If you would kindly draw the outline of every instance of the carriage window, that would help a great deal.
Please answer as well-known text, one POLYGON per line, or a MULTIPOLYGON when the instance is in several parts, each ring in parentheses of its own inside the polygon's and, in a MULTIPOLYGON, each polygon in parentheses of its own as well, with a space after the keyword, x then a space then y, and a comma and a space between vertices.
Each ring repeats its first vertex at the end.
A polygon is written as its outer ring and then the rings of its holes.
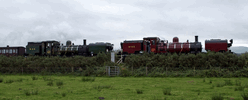
POLYGON ((9 49, 9 53, 12 54, 12 49, 9 49))
POLYGON ((4 50, 3 48, 2 53, 5 53, 5 49, 4 50))
POLYGON ((2 50, 0 48, 0 53, 2 53, 2 50))
POLYGON ((16 53, 18 53, 18 49, 16 49, 16 53))
POLYGON ((152 45, 155 45, 155 41, 153 39, 152 41, 152 45))
POLYGON ((15 50, 16 49, 13 49, 13 53, 16 53, 15 50))
POLYGON ((6 49, 6 53, 10 53, 8 51, 10 50, 6 49))

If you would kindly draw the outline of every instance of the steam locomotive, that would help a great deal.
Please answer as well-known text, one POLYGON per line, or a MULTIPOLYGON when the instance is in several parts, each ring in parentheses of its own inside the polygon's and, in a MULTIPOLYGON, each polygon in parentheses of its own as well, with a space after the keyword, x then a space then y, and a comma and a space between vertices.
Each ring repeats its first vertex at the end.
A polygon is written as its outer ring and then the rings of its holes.
POLYGON ((113 50, 113 44, 106 42, 107 43, 101 42, 91 43, 88 45, 86 45, 86 39, 84 39, 84 44, 82 45, 74 45, 69 39, 66 43, 66 45, 60 45, 60 42, 58 41, 53 41, 55 40, 50 41, 32 42, 28 42, 27 46, 26 47, 26 52, 24 47, 8 47, 10 46, 4 47, 0 47, 0 55, 13 56, 21 56, 25 55, 26 56, 30 55, 45 56, 58 56, 56 55, 65 56, 81 55, 84 56, 94 56, 101 52, 101 53, 105 53, 109 52, 113 50))
MULTIPOLYGON (((202 52, 202 46, 201 42, 198 42, 198 36, 195 36, 195 42, 189 42, 187 39, 187 42, 179 42, 179 38, 174 36, 173 41, 174 42, 168 43, 168 41, 162 40, 161 41, 159 37, 146 37, 142 39, 144 40, 133 40, 125 41, 120 43, 122 51, 122 54, 126 55, 127 54, 136 54, 145 52, 164 53, 192 53, 196 54, 202 52)), ((206 51, 225 52, 230 52, 232 51, 228 48, 232 46, 233 40, 231 39, 229 44, 227 41, 228 40, 212 39, 210 40, 205 40, 205 49, 206 51)))

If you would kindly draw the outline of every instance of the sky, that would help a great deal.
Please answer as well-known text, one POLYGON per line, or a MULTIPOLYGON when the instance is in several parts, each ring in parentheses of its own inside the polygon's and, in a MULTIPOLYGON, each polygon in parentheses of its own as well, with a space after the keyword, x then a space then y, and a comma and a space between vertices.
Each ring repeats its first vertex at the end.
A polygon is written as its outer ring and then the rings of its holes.
POLYGON ((205 40, 214 39, 233 39, 233 46, 244 46, 248 47, 248 12, 248 1, 244 0, 0 0, 0 46, 5 47, 6 45, 13 46, 26 46, 28 42, 36 42, 48 40, 57 40, 64 44, 67 40, 71 40, 76 45, 82 45, 83 39, 87 39, 87 44, 97 42, 109 42, 114 44, 114 49, 120 49, 120 42, 127 40, 141 40, 145 37, 158 37, 163 40, 167 40, 172 43, 172 37, 178 37, 180 42, 185 42, 188 40, 193 43, 197 34, 204 48, 205 40))

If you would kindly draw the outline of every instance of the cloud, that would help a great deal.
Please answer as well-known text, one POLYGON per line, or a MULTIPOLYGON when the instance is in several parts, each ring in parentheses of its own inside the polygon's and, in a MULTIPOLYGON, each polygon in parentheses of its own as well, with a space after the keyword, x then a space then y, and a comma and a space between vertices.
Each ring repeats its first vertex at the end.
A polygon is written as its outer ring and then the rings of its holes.
POLYGON ((170 43, 173 37, 177 36, 182 41, 194 41, 194 36, 199 35, 199 40, 204 46, 204 41, 207 39, 217 38, 224 39, 234 39, 234 45, 241 45, 245 46, 248 42, 246 38, 248 35, 247 6, 248 2, 243 0, 231 1, 227 0, 225 1, 207 0, 209 1, 187 0, 188 1, 180 0, 124 0, 87 0, 51 0, 6 0, 1 2, 0 7, 1 16, 0 17, 1 22, 0 25, 0 46, 15 45, 25 46, 28 42, 49 40, 53 39, 65 43, 65 41, 70 40, 76 44, 82 44, 82 39, 87 39, 87 43, 96 42, 110 42, 114 44, 116 49, 120 48, 120 42, 127 40, 140 40, 144 37, 156 36, 162 39, 167 39, 170 43))

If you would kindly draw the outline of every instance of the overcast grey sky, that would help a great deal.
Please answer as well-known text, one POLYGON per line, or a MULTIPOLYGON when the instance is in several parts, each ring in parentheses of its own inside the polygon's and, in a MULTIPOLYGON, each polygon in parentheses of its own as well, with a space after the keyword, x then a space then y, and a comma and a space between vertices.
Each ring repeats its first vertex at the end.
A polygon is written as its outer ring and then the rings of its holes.
POLYGON ((0 14, 1 12, 0 21, 0 46, 4 46, 8 45, 13 46, 26 46, 27 42, 31 42, 49 40, 57 40, 65 43, 66 40, 70 40, 75 44, 82 44, 82 39, 87 39, 87 44, 93 42, 109 42, 113 43, 116 49, 120 49, 120 42, 127 40, 140 40, 144 37, 156 36, 171 42, 173 37, 177 36, 180 42, 184 42, 188 40, 193 42, 195 34, 199 36, 199 41, 204 45, 206 39, 233 39, 234 43, 233 46, 248 46, 248 1, 244 0, 0 0, 0 14))

